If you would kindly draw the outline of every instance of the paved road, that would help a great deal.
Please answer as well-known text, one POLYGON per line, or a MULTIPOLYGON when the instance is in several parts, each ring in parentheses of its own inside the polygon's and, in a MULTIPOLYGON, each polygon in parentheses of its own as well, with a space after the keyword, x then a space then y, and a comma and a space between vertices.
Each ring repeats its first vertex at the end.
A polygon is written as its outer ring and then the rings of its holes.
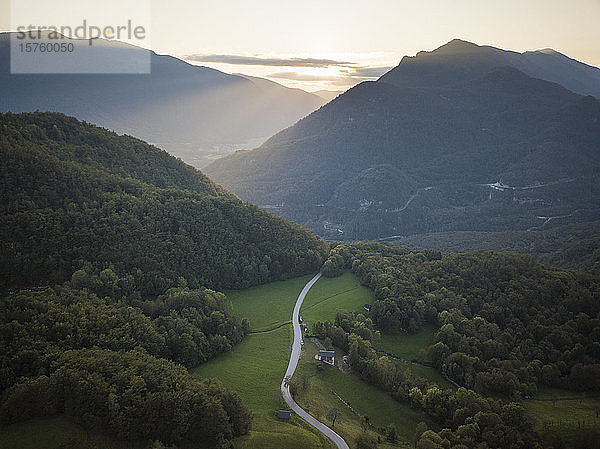
POLYGON ((288 367, 281 385, 281 392, 285 401, 291 409, 303 419, 314 427, 334 442, 338 449, 349 449, 344 439, 331 429, 310 415, 297 404, 292 397, 286 384, 285 379, 292 376, 296 368, 301 352, 301 347, 303 343, 301 330, 299 322, 299 312, 303 301, 310 288, 321 277, 321 273, 319 273, 305 285, 298 298, 293 311, 292 319, 294 336, 292 350, 288 367))

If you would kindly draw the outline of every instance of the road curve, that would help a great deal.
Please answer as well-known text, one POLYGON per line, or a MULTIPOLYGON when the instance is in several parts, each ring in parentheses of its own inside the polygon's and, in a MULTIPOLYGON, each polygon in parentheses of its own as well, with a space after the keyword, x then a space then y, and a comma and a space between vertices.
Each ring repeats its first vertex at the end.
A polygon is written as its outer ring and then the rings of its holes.
POLYGON ((301 347, 303 343, 301 330, 299 322, 299 312, 303 301, 306 295, 314 283, 321 277, 321 273, 319 273, 314 277, 305 285, 298 298, 295 305, 292 316, 293 332, 293 341, 292 350, 288 367, 281 385, 281 392, 284 399, 288 405, 295 413, 330 439, 340 449, 350 449, 344 439, 331 429, 316 419, 300 407, 293 399, 286 384, 286 379, 292 376, 295 370, 300 357, 301 347))

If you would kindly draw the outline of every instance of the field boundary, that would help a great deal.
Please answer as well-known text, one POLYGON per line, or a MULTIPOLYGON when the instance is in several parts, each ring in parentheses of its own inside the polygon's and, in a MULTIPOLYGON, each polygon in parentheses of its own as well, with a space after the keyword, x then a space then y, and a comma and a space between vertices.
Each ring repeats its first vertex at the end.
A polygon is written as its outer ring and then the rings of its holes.
POLYGON ((310 305, 311 306, 304 307, 304 311, 312 308, 332 298, 340 295, 346 293, 359 289, 362 286, 358 286, 353 288, 339 292, 324 298, 315 303, 310 305))
POLYGON ((288 321, 283 323, 281 323, 276 325, 265 329, 250 330, 249 334, 252 334, 265 333, 273 331, 289 324, 291 324, 291 320, 288 321))

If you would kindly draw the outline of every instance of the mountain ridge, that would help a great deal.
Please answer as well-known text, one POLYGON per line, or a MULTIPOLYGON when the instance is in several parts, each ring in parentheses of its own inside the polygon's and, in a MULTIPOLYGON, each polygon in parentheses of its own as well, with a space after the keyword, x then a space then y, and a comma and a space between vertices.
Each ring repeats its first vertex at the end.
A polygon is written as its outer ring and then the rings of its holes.
POLYGON ((478 45, 462 39, 455 39, 431 51, 420 51, 414 56, 404 56, 399 65, 380 77, 380 80, 395 83, 417 82, 422 83, 427 80, 419 79, 414 80, 410 79, 412 65, 423 65, 435 62, 440 71, 449 71, 439 63, 446 63, 459 64, 455 69, 463 77, 471 77, 485 73, 495 67, 504 66, 511 66, 523 72, 532 77, 556 83, 576 93, 583 95, 592 95, 600 99, 600 68, 580 62, 553 49, 544 49, 520 53, 515 51, 505 50, 488 45, 478 45), (461 64, 470 65, 469 69, 475 72, 465 75, 466 68, 461 64), (473 62, 478 67, 473 67, 473 62), (403 76, 409 79, 403 80, 403 76))
POLYGON ((599 166, 600 102, 595 97, 576 94, 560 84, 533 77, 508 64, 500 50, 456 41, 444 50, 441 58, 428 51, 426 63, 416 62, 419 56, 406 60, 376 81, 361 83, 289 128, 273 136, 257 149, 232 155, 214 162, 204 169, 208 175, 246 200, 263 205, 275 205, 271 210, 287 218, 303 223, 327 238, 360 239, 443 231, 472 230, 528 229, 536 225, 536 216, 574 216, 573 220, 588 220, 600 213, 593 200, 599 193, 595 185, 599 166), (359 189, 374 196, 357 199, 355 190, 343 200, 344 183, 367 179, 360 173, 385 173, 369 169, 386 163, 406 174, 406 179, 417 180, 407 208, 405 181, 386 185, 382 179, 359 189), (513 194, 494 186, 500 179, 520 186, 537 185, 544 186, 513 194), (583 197, 576 195, 577 188, 590 194, 583 197), (394 201, 390 190, 401 192, 394 201))

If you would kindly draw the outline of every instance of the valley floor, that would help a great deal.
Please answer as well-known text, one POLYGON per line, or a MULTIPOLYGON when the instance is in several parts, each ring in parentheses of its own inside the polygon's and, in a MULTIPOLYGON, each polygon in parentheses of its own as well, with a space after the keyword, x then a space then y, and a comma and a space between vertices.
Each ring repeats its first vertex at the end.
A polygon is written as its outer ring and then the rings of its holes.
MULTIPOLYGON (((225 386, 236 391, 255 416, 250 434, 235 440, 235 449, 333 449, 332 443, 294 414, 289 422, 278 420, 275 412, 284 406, 279 389, 289 359, 292 336, 290 321, 293 307, 299 293, 312 275, 228 293, 236 317, 249 319, 253 333, 230 351, 192 370, 192 375, 219 379, 225 386)), ((419 422, 426 422, 430 428, 437 428, 424 415, 363 381, 343 365, 343 351, 336 347, 336 365, 318 369, 315 357, 322 343, 313 338, 305 338, 302 354, 294 377, 306 379, 308 387, 295 396, 298 404, 319 420, 331 427, 345 439, 351 448, 356 448, 355 439, 364 430, 380 441, 378 448, 413 447, 416 427, 419 422), (393 444, 386 441, 382 430, 390 425, 397 427, 398 441, 393 444), (333 408, 340 413, 334 425, 328 416, 333 408), (368 416, 370 425, 364 426, 360 416, 368 416)), ((135 444, 120 442, 87 432, 60 415, 11 425, 0 429, 0 448, 23 449, 93 448, 104 449, 141 449, 147 447, 148 441, 135 444)), ((569 442, 576 441, 583 429, 600 429, 600 397, 560 390, 543 389, 534 399, 523 401, 540 434, 556 433, 569 442)), ((334 320, 337 308, 362 313, 364 304, 374 302, 372 291, 360 285, 358 280, 351 272, 345 272, 341 277, 331 279, 322 277, 307 294, 301 313, 309 329, 315 321, 334 320)), ((396 361, 416 376, 423 377, 447 387, 452 386, 433 368, 411 363, 433 339, 436 328, 428 326, 416 334, 384 335, 377 344, 377 349, 398 357, 396 361)))
MULTIPOLYGON (((293 417, 290 423, 279 421, 274 414, 281 404, 279 388, 289 357, 292 336, 290 325, 278 326, 289 321, 295 301, 302 288, 311 276, 228 293, 233 305, 233 312, 240 318, 248 318, 253 330, 259 330, 229 352, 191 371, 194 375, 219 378, 227 387, 237 391, 255 415, 250 435, 236 440, 236 448, 328 448, 331 444, 299 418, 293 417)), ((342 372, 336 367, 327 367, 322 371, 317 371, 314 356, 319 350, 318 342, 306 338, 302 355, 295 376, 307 376, 310 387, 296 398, 298 403, 316 418, 331 426, 326 416, 331 409, 339 409, 340 417, 333 429, 344 437, 351 447, 355 447, 354 440, 362 430, 360 415, 368 415, 373 426, 367 432, 382 439, 382 448, 402 446, 412 442, 415 425, 425 419, 409 407, 394 400, 384 393, 360 380, 355 374, 342 372), (401 443, 387 445, 376 429, 386 427, 391 424, 397 427, 401 443)), ((335 279, 321 278, 308 292, 301 311, 304 321, 309 326, 317 320, 334 320, 336 310, 362 311, 363 304, 373 302, 373 294, 369 289, 362 287, 352 273, 348 272, 335 279)), ((338 351, 338 361, 343 355, 338 351)))

